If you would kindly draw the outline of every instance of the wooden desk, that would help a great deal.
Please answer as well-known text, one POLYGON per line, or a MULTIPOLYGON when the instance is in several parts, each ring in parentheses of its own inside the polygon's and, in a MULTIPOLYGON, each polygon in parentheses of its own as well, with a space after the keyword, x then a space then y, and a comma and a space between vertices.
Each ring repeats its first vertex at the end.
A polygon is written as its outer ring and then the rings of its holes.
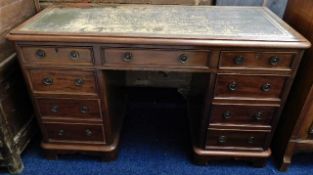
POLYGON ((21 66, 31 94, 43 136, 42 147, 52 159, 59 153, 83 152, 94 153, 110 160, 116 157, 126 97, 123 88, 127 85, 128 75, 138 72, 142 74, 158 71, 168 74, 186 75, 189 83, 175 84, 187 98, 189 106, 189 114, 195 160, 200 163, 206 163, 209 159, 222 158, 234 158, 251 159, 260 167, 271 154, 269 147, 272 136, 289 91, 304 49, 309 47, 310 43, 267 9, 258 7, 162 6, 135 5, 112 5, 101 7, 53 7, 46 9, 11 32, 7 37, 15 42, 21 66))

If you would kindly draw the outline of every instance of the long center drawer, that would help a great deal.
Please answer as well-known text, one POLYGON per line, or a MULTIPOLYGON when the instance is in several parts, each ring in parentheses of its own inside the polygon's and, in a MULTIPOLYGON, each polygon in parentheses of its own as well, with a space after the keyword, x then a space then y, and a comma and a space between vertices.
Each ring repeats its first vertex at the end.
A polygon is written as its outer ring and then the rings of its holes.
POLYGON ((103 54, 103 65, 108 65, 131 66, 139 66, 141 65, 150 67, 153 66, 160 66, 160 65, 177 67, 202 68, 208 68, 209 51, 180 50, 144 49, 120 48, 105 48, 102 50, 103 54))

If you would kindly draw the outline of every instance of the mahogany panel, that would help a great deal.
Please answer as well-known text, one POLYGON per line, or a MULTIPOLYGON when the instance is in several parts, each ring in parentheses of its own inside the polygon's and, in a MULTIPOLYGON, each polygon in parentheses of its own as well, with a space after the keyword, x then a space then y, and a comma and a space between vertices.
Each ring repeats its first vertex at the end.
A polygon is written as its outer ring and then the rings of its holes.
POLYGON ((163 66, 188 67, 192 68, 193 67, 208 67, 209 51, 201 51, 179 50, 170 50, 148 49, 140 49, 118 48, 106 48, 103 50, 104 54, 104 65, 130 66, 156 66, 154 67, 163 66))
POLYGON ((48 139, 51 142, 55 142, 59 141, 66 142, 100 142, 104 143, 105 141, 104 136, 103 127, 100 123, 100 125, 84 124, 79 124, 59 123, 44 123, 43 126, 48 139))
POLYGON ((247 125, 245 124, 254 125, 266 125, 270 126, 272 123, 272 118, 274 117, 275 111, 278 107, 260 106, 255 106, 232 104, 234 105, 212 105, 209 123, 212 124, 217 123, 228 124, 247 125))
POLYGON ((281 70, 291 70, 291 67, 295 53, 271 52, 266 52, 244 51, 222 51, 221 53, 221 57, 219 65, 220 69, 260 69, 281 70))
POLYGON ((46 64, 77 65, 93 65, 94 63, 92 48, 71 47, 53 46, 22 46, 21 48, 23 56, 24 61, 28 63, 46 64))
POLYGON ((240 75, 222 74, 218 74, 217 77, 215 87, 215 92, 214 90, 215 97, 226 97, 230 98, 234 97, 253 98, 266 98, 281 99, 281 93, 283 89, 285 83, 286 77, 271 76, 261 75, 240 75))
POLYGON ((95 72, 89 71, 77 71, 55 70, 48 70, 34 69, 29 71, 29 73, 34 93, 35 92, 48 92, 52 94, 61 94, 65 93, 76 94, 92 94, 97 95, 97 84, 95 74, 95 72))
POLYGON ((100 104, 99 100, 93 100, 71 99, 67 99, 41 98, 37 98, 36 101, 40 115, 44 120, 44 118, 55 119, 67 119, 65 118, 71 119, 69 118, 76 119, 96 119, 101 120, 101 115, 100 104))
POLYGON ((208 129, 207 131, 206 144, 206 149, 212 149, 216 148, 221 149, 249 149, 254 148, 262 150, 268 133, 264 132, 254 131, 248 131, 226 130, 222 130, 208 129))

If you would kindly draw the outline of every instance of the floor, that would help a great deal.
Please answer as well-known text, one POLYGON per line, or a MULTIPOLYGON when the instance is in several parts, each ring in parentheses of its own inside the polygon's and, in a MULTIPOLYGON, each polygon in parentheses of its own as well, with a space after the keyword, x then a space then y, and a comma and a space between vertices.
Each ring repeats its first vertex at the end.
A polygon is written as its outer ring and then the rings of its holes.
POLYGON ((46 160, 43 156, 38 142, 34 141, 27 149, 23 155, 23 159, 25 166, 23 174, 28 175, 74 175, 78 174, 103 175, 140 175, 144 174, 153 175, 214 175, 243 175, 268 175, 272 174, 293 175, 305 175, 313 174, 313 154, 299 155, 295 156, 293 163, 290 167, 288 172, 284 173, 278 172, 270 158, 265 168, 255 168, 250 166, 248 162, 240 161, 215 161, 206 166, 200 166, 193 164, 190 160, 190 142, 184 101, 175 93, 171 90, 162 90, 161 94, 155 95, 151 95, 150 91, 141 91, 139 96, 131 97, 121 139, 120 152, 118 160, 110 162, 102 162, 96 157, 84 155, 64 155, 59 157, 59 160, 46 160))

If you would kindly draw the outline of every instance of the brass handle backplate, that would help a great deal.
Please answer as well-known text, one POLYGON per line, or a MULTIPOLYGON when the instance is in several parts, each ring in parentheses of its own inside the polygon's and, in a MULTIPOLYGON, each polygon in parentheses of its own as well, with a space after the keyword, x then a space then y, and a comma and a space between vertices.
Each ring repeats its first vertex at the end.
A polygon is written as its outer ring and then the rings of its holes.
POLYGON ((93 132, 89 129, 86 129, 85 131, 85 135, 88 136, 92 136, 93 132))
POLYGON ((218 143, 221 143, 222 144, 226 142, 226 136, 219 136, 218 139, 218 143))
POLYGON ((83 105, 82 107, 81 105, 80 111, 83 115, 84 114, 88 113, 89 109, 88 106, 83 105))
POLYGON ((77 60, 79 57, 79 52, 74 50, 70 52, 70 58, 73 60, 77 60))
POLYGON ((244 57, 242 56, 236 56, 234 59, 234 63, 237 65, 242 65, 244 62, 244 57))
POLYGON ((278 64, 280 60, 280 58, 276 56, 274 56, 270 58, 269 63, 269 64, 274 66, 278 64))
POLYGON ((226 119, 230 119, 232 114, 231 113, 230 111, 225 111, 223 114, 223 118, 226 119))
POLYGON ((266 83, 261 86, 261 90, 264 92, 269 92, 271 88, 271 84, 270 83, 266 83))
POLYGON ((57 105, 53 105, 51 109, 51 112, 55 113, 59 112, 59 106, 57 105))
POLYGON ((234 81, 228 84, 228 89, 231 91, 236 91, 237 90, 237 86, 238 86, 236 82, 234 81))
POLYGON ((261 121, 263 118, 263 112, 257 112, 256 114, 255 112, 254 119, 257 121, 261 121))
POLYGON ((74 81, 75 86, 82 86, 84 84, 84 80, 80 78, 76 79, 74 81))
POLYGON ((59 137, 60 136, 63 136, 64 134, 64 130, 62 129, 61 128, 58 132, 59 137))
POLYGON ((188 61, 188 57, 184 54, 182 54, 178 57, 178 61, 183 64, 184 64, 188 61))
POLYGON ((255 137, 252 136, 248 138, 248 143, 251 144, 255 143, 255 137))
POLYGON ((46 86, 52 85, 53 83, 53 79, 50 77, 46 77, 42 79, 42 83, 46 86))
POLYGON ((254 119, 257 121, 261 121, 263 118, 263 113, 262 112, 258 112, 254 115, 254 119))
POLYGON ((41 49, 38 49, 36 52, 36 54, 37 58, 41 59, 45 57, 46 55, 45 51, 41 49))
POLYGON ((122 58, 124 62, 128 62, 132 61, 133 57, 132 53, 131 52, 128 52, 124 53, 124 54, 122 58))

